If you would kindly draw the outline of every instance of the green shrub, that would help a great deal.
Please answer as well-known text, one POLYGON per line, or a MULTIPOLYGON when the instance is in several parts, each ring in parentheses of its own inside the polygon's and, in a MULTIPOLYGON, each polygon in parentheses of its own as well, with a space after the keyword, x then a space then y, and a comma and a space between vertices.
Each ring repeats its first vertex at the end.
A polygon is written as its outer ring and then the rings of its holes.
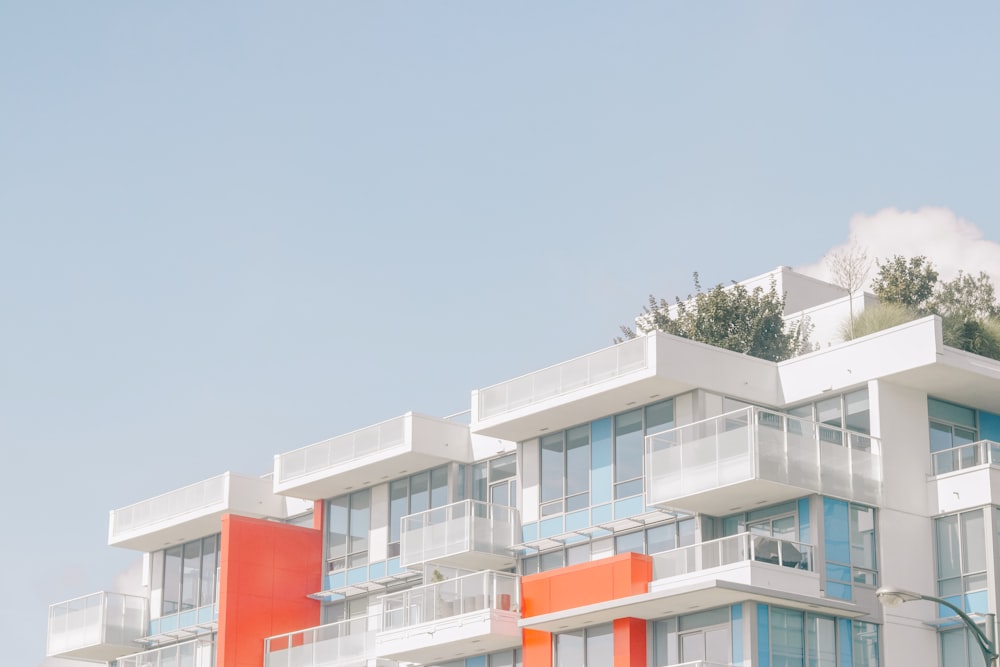
POLYGON ((853 328, 849 318, 842 323, 840 330, 841 336, 845 341, 861 337, 911 321, 918 317, 917 311, 913 308, 898 303, 884 302, 866 308, 853 320, 853 328))

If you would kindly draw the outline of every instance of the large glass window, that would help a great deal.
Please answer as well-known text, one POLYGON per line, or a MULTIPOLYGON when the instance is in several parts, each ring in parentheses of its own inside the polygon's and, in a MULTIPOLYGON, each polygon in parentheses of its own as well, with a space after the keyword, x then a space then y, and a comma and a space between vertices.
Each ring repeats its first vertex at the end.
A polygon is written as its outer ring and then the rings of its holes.
POLYGON ((554 667, 603 667, 614 664, 613 628, 610 623, 572 632, 556 634, 554 645, 555 654, 554 667))
POLYGON ((772 667, 878 667, 877 628, 875 624, 842 618, 838 618, 777 607, 767 607, 762 617, 767 624, 769 644, 759 646, 761 662, 768 658, 772 667))
POLYGON ((729 607, 723 607, 653 622, 651 626, 654 667, 682 664, 700 664, 703 660, 710 664, 727 665, 733 663, 732 648, 733 625, 731 621, 731 611, 729 607))
POLYGON ((968 612, 986 612, 987 584, 986 527, 983 509, 977 509, 935 519, 935 536, 937 560, 938 595, 968 612))
POLYGON ((328 500, 327 525, 327 555, 331 571, 354 567, 367 563, 369 540, 371 499, 370 488, 328 500))
POLYGON ((448 504, 448 466, 442 466, 393 481, 389 483, 389 532, 388 555, 392 559, 400 554, 400 535, 402 518, 407 515, 443 506, 448 504))
POLYGON ((826 596, 849 600, 854 599, 853 586, 877 587, 876 534, 876 524, 875 509, 829 497, 823 499, 824 520, 823 524, 826 561, 826 596))
POLYGON ((928 398, 929 429, 930 447, 933 457, 933 473, 940 474, 980 464, 978 448, 962 447, 978 440, 977 414, 973 409, 931 398, 928 398))
POLYGON ((818 401, 792 407, 787 409, 788 414, 821 424, 817 436, 823 441, 841 445, 845 444, 843 429, 848 429, 850 438, 849 444, 852 449, 869 450, 871 445, 870 438, 863 437, 871 433, 869 396, 867 387, 840 395, 830 396, 818 401))
POLYGON ((204 538, 168 548, 163 553, 163 569, 161 614, 168 615, 215 603, 216 574, 218 566, 218 534, 204 538))

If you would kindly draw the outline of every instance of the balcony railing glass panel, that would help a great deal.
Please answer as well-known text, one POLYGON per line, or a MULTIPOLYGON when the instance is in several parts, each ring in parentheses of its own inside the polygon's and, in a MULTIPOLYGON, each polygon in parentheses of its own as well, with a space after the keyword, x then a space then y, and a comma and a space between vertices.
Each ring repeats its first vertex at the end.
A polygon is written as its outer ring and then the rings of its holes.
POLYGON ((653 555, 654 580, 690 574, 707 569, 751 561, 766 563, 808 571, 814 571, 813 549, 810 545, 763 535, 741 533, 736 535, 697 544, 653 555))
POLYGON ((1000 465, 1000 443, 987 440, 983 440, 932 453, 932 470, 934 475, 942 474, 986 464, 993 465, 1000 465))
POLYGON ((513 545, 517 544, 520 530, 518 513, 515 508, 472 500, 464 500, 442 507, 432 509, 403 517, 401 532, 401 564, 405 567, 421 563, 437 561, 458 554, 473 552, 510 556, 513 545))
POLYGON ((265 639, 265 667, 333 667, 350 662, 357 662, 374 656, 374 643, 375 633, 369 627, 369 617, 359 617, 265 639))
POLYGON ((48 655, 56 655, 86 647, 104 644, 125 646, 145 634, 147 619, 148 601, 143 597, 107 592, 99 592, 71 600, 50 605, 47 650, 48 655))
POLYGON ((516 611, 519 607, 519 588, 518 577, 512 574, 488 571, 483 571, 386 595, 381 598, 383 605, 382 631, 391 631, 471 613, 493 609, 505 611, 516 611))

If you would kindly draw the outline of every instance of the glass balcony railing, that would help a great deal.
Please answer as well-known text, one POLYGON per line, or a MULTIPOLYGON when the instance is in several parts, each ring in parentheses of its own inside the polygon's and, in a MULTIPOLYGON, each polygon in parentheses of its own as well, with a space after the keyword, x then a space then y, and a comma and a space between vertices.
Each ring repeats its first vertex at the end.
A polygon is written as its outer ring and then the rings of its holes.
POLYGON ((401 445, 406 442, 406 421, 412 416, 404 415, 350 433, 327 439, 293 451, 278 455, 276 459, 276 481, 282 483, 322 470, 401 445))
POLYGON ((374 657, 375 643, 375 633, 369 627, 369 618, 361 617, 341 621, 287 634, 271 637, 265 640, 265 656, 264 667, 330 667, 361 662, 368 658, 374 657))
POLYGON ((692 545, 652 555, 654 579, 664 579, 737 563, 753 561, 809 571, 814 571, 813 549, 811 545, 759 534, 741 533, 736 535, 692 545))
POLYGON ((517 509, 474 500, 464 500, 443 507, 432 509, 403 517, 401 532, 401 563, 405 568, 419 563, 455 560, 464 555, 478 556, 484 554, 498 557, 513 564, 514 560, 511 548, 519 542, 520 528, 517 509))
MULTIPOLYGON (((647 437, 648 503, 695 511, 708 511, 706 507, 692 506, 691 500, 696 497, 711 502, 712 491, 743 482, 760 480, 790 488, 876 504, 880 500, 882 473, 879 440, 872 436, 756 407, 748 407, 713 418, 676 428, 647 437)), ((712 510, 725 510, 713 505, 712 510)))
POLYGON ((383 611, 381 632, 404 629, 409 627, 491 609, 516 612, 519 608, 519 581, 517 575, 490 571, 483 571, 416 587, 396 593, 388 594, 382 597, 383 611))
POLYGON ((648 367, 648 337, 641 336, 598 351, 498 384, 479 390, 477 419, 483 420, 533 403, 628 374, 648 367))
POLYGON ((115 667, 213 667, 215 647, 212 640, 205 638, 200 638, 132 654, 118 659, 115 667))
POLYGON ((47 644, 47 655, 52 656, 72 654, 90 648, 105 646, 129 647, 135 640, 145 635, 148 611, 148 601, 143 597, 107 592, 100 592, 50 605, 47 644))
POLYGON ((138 530, 181 515, 210 507, 225 502, 227 495, 229 473, 225 473, 182 488, 112 511, 110 535, 112 539, 130 531, 138 530))
POLYGON ((931 454, 933 475, 937 475, 960 470, 986 464, 993 465, 1000 465, 1000 443, 987 440, 983 440, 936 452, 931 454))

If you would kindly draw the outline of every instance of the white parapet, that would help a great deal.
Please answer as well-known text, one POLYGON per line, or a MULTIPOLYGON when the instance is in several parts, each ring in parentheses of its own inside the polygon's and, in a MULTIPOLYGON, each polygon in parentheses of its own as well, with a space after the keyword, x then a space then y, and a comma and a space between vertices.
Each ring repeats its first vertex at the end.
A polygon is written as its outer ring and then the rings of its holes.
POLYGON ((375 655, 375 632, 373 626, 374 619, 367 617, 358 617, 265 639, 265 654, 264 667, 364 667, 375 655))
POLYGON ((452 421, 411 413, 275 456, 273 493, 315 500, 331 497, 352 489, 370 485, 382 479, 420 470, 453 461, 467 463, 472 461, 471 441, 468 426, 452 421))
POLYGON ((178 543, 221 531, 221 517, 227 513, 256 517, 284 517, 283 500, 272 493, 270 479, 249 477, 228 472, 110 512, 108 544, 145 551, 153 551, 178 543))

